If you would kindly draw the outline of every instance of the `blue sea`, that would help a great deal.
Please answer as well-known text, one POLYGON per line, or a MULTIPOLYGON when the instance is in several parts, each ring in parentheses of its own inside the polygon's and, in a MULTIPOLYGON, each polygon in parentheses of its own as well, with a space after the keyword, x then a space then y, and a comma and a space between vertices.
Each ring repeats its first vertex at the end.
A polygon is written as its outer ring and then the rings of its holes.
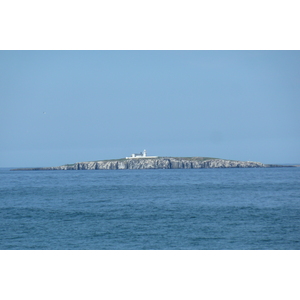
POLYGON ((108 170, 64 171, 11 171, 7 169, 0 169, 0 249, 64 249, 68 250, 77 249, 117 249, 121 250, 132 249, 192 249, 196 250, 255 249, 300 249, 300 168, 287 168, 227 169, 108 170))

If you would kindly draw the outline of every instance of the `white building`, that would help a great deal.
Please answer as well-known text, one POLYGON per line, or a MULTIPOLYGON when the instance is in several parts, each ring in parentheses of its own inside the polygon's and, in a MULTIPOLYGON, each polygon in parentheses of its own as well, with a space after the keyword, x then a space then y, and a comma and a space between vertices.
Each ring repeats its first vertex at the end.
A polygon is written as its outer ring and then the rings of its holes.
POLYGON ((145 149, 144 151, 139 153, 139 154, 134 153, 130 156, 132 157, 126 157, 126 159, 141 158, 156 158, 159 156, 147 156, 147 152, 145 149))

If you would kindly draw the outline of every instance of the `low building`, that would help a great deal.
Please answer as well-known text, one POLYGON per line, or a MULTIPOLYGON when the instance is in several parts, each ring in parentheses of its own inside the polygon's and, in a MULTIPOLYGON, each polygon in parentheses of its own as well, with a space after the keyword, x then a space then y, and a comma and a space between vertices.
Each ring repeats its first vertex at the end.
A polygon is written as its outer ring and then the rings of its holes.
POLYGON ((158 156, 147 156, 147 152, 145 149, 144 151, 137 154, 135 153, 132 154, 131 157, 126 157, 126 159, 130 159, 141 158, 158 158, 158 156))

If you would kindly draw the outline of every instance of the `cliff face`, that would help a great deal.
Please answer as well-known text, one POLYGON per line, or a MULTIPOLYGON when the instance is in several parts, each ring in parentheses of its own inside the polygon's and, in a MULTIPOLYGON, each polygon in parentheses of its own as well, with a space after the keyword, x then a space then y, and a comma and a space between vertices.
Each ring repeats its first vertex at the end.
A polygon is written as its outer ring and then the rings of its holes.
POLYGON ((186 158, 169 158, 140 159, 116 160, 105 161, 83 162, 77 163, 70 165, 64 165, 57 167, 39 168, 15 169, 18 170, 111 170, 134 169, 185 169, 216 168, 250 168, 273 167, 278 165, 266 165, 259 162, 255 162, 235 161, 220 159, 210 159, 204 160, 200 158, 184 159, 186 158))

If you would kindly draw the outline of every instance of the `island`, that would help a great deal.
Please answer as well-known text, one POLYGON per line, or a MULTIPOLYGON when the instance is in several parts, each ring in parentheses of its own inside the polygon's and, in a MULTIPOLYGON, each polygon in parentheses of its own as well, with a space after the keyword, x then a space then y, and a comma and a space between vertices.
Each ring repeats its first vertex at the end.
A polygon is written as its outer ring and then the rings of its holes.
POLYGON ((81 162, 54 167, 21 168, 13 169, 11 171, 16 171, 33 170, 37 171, 42 170, 116 170, 139 169, 190 169, 213 168, 257 168, 280 167, 293 167, 288 165, 262 164, 264 163, 249 161, 241 161, 207 157, 148 157, 145 155, 135 156, 118 159, 90 161, 86 162, 81 162))

